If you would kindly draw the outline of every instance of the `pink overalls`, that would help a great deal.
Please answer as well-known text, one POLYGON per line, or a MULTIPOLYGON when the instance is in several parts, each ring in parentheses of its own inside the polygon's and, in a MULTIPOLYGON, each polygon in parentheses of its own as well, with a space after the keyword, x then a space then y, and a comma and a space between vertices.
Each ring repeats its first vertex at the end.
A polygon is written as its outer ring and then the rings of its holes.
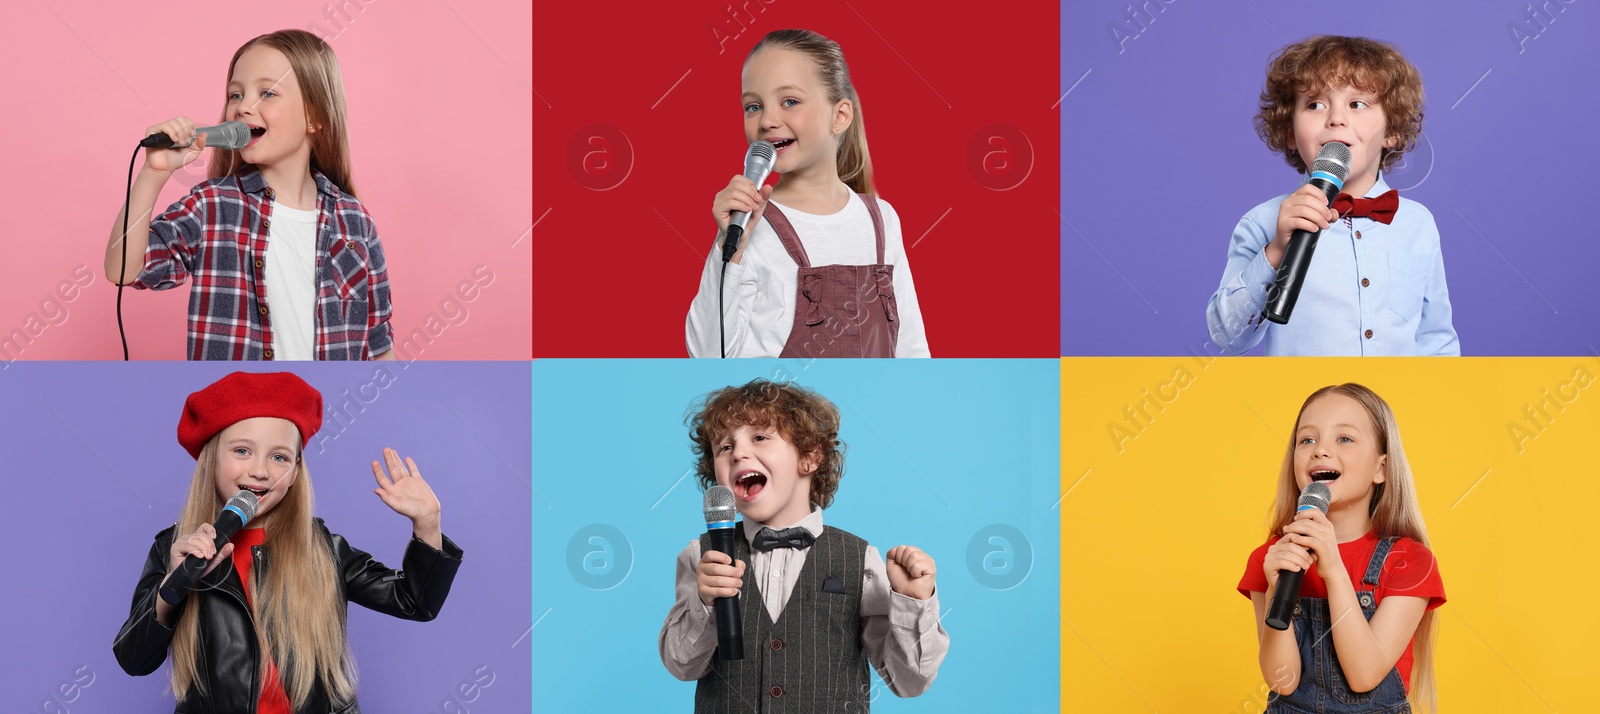
POLYGON ((875 196, 860 195, 871 216, 876 236, 876 263, 869 265, 842 265, 812 266, 794 228, 776 205, 768 202, 762 214, 777 234, 786 250, 799 267, 793 327, 780 355, 784 358, 861 357, 894 357, 899 327, 899 322, 893 287, 893 266, 885 263, 885 230, 875 196))

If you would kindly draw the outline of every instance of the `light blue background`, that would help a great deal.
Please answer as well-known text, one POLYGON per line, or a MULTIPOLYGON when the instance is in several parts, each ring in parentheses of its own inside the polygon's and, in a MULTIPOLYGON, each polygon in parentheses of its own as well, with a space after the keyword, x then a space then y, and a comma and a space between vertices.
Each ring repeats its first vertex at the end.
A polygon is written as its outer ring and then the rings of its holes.
MULTIPOLYGON (((936 559, 938 593, 952 647, 929 691, 916 699, 898 699, 874 673, 873 712, 1055 711, 1059 710, 1059 362, 1055 360, 820 361, 782 360, 540 360, 533 364, 534 453, 532 646, 534 699, 541 710, 691 712, 695 683, 675 680, 660 662, 657 638, 673 599, 674 562, 679 550, 705 530, 685 420, 686 410, 707 391, 759 377, 794 382, 816 390, 841 407, 841 438, 848 445, 845 476, 824 520, 865 538, 883 552, 898 544, 915 544, 936 559), (1017 586, 1001 591, 980 584, 968 564, 969 542, 990 524, 1007 524, 1024 533, 1032 550, 1031 571, 1017 586), (580 577, 610 589, 592 589, 569 569, 569 544, 578 532, 593 524, 609 525, 621 533, 621 543, 609 543, 617 562, 580 577)), ((570 559, 577 562, 596 547, 580 542, 570 559)))

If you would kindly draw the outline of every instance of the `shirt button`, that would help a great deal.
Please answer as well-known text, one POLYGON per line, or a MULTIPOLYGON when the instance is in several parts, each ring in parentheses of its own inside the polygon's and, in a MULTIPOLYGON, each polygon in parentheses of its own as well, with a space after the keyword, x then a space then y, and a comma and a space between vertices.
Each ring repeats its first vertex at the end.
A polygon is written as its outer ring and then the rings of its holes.
POLYGON ((263 268, 264 264, 262 260, 258 259, 254 261, 254 267, 259 270, 263 268))
POLYGON ((770 689, 770 695, 775 698, 781 697, 784 693, 782 687, 774 685, 770 689))
POLYGON ((773 639, 770 645, 772 650, 777 651, 782 649, 784 645, 780 639, 773 639))
POLYGON ((270 349, 266 349, 264 352, 264 356, 266 360, 271 360, 273 356, 273 351, 270 349))
POLYGON ((265 196, 270 199, 275 197, 275 192, 273 188, 269 187, 264 190, 265 196))
POLYGON ((1373 332, 1370 328, 1364 332, 1365 337, 1369 339, 1373 337, 1373 332))
POLYGON ((270 219, 263 219, 263 228, 270 229, 270 219))
POLYGON ((1367 278, 1363 278, 1361 281, 1361 285, 1364 287, 1368 287, 1370 284, 1369 280, 1367 278))
POLYGON ((259 313, 263 316, 267 315, 268 311, 268 307, 263 306, 259 308, 259 313))
POLYGON ((1356 232, 1355 230, 1355 237, 1358 239, 1362 238, 1362 236, 1361 231, 1357 230, 1356 232))

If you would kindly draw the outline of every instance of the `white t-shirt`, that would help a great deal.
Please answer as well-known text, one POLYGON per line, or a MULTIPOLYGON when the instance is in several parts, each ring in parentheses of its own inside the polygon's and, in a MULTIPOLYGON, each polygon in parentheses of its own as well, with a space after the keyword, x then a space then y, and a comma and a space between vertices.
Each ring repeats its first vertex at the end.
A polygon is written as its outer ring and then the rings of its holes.
MULTIPOLYGON (((728 263, 724 292, 727 350, 728 357, 779 357, 792 331, 798 282, 798 267, 764 216, 742 240, 748 240, 739 264, 728 263)), ((844 209, 830 215, 809 214, 774 201, 791 223, 812 266, 873 264, 877 261, 875 233, 869 211, 859 195, 852 193, 844 209)), ((895 350, 895 357, 930 357, 919 305, 903 242, 899 218, 889 203, 879 198, 878 202, 885 229, 885 263, 894 266, 894 291, 900 325, 895 350)), ((686 318, 686 341, 690 357, 717 357, 722 354, 718 330, 718 286, 723 266, 720 250, 713 245, 704 267, 699 289, 686 318)))
POLYGON ((273 360, 313 360, 315 353, 315 284, 317 211, 292 209, 275 202, 272 208, 272 222, 268 232, 264 270, 267 305, 271 318, 273 360))

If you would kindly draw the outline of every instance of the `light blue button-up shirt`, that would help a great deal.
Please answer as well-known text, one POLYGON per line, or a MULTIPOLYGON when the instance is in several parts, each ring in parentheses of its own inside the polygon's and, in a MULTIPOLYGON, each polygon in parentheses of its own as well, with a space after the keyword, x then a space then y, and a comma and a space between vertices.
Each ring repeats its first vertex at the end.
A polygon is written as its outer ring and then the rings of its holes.
MULTIPOLYGON (((1232 234, 1223 280, 1207 305, 1209 338, 1226 355, 1244 354, 1265 339, 1265 354, 1276 356, 1460 355, 1459 341, 1453 325, 1438 231, 1431 213, 1421 203, 1403 197, 1389 226, 1367 218, 1344 218, 1322 232, 1289 324, 1278 325, 1261 316, 1276 272, 1263 254, 1275 231, 1278 213, 1286 193, 1256 206, 1241 219, 1232 234)), ((1365 197, 1376 197, 1389 189, 1381 175, 1365 197)))

